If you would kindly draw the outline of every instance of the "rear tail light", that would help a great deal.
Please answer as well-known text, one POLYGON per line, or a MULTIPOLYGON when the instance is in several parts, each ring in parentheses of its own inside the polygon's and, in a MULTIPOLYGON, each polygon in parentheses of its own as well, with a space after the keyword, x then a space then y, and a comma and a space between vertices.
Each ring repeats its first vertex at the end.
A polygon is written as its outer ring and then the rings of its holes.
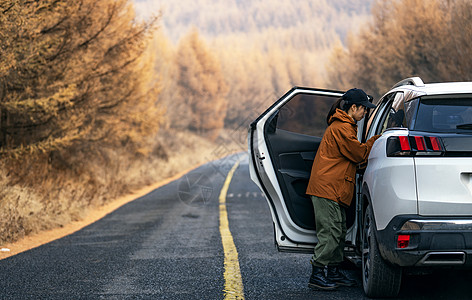
POLYGON ((400 146, 402 151, 410 151, 410 144, 408 140, 408 137, 406 136, 399 136, 398 138, 400 142, 400 146))
POLYGON ((441 140, 439 137, 429 136, 392 136, 387 139, 387 157, 412 156, 439 156, 444 154, 444 148, 441 140))
POLYGON ((442 151, 442 148, 439 138, 435 137, 430 137, 431 144, 434 151, 442 151))
POLYGON ((420 151, 426 151, 426 149, 424 137, 418 136, 414 136, 415 141, 417 150, 420 151))
POLYGON ((398 235, 397 240, 397 248, 404 249, 402 248, 407 248, 409 245, 410 239, 410 235, 398 235))

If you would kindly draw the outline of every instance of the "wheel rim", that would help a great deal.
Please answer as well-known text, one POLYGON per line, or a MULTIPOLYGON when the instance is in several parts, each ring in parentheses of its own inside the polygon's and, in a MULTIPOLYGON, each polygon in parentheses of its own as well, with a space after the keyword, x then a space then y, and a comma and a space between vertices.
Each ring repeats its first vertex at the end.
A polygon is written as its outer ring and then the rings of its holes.
POLYGON ((362 245, 362 261, 363 281, 364 287, 367 286, 367 282, 368 282, 371 263, 370 253, 371 245, 371 222, 369 213, 367 211, 364 224, 364 228, 363 237, 364 237, 362 245))

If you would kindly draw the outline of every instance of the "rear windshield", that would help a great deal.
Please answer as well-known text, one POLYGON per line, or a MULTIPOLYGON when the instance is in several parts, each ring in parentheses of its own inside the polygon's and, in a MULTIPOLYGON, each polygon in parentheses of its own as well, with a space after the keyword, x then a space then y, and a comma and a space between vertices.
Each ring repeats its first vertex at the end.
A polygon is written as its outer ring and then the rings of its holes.
POLYGON ((420 99, 417 115, 414 124, 414 130, 430 132, 448 132, 455 133, 468 132, 472 131, 472 98, 461 99, 420 99))

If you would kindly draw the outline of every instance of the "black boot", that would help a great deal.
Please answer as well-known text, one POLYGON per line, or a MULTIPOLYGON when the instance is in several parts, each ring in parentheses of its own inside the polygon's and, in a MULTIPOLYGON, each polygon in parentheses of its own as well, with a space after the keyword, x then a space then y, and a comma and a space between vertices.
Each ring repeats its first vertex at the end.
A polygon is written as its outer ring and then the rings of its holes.
POLYGON ((327 269, 327 276, 326 276, 330 281, 334 282, 339 285, 346 286, 354 286, 356 285, 356 281, 347 277, 342 273, 340 271, 338 266, 328 266, 327 269))
POLYGON ((312 266, 312 272, 308 285, 311 288, 325 290, 332 290, 337 289, 338 285, 325 277, 324 267, 317 267, 313 265, 312 266))

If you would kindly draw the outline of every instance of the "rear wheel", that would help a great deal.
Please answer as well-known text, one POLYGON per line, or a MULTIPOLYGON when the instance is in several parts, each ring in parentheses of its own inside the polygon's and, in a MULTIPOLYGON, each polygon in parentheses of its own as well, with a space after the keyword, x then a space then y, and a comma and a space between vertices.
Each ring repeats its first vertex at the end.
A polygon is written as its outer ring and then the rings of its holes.
POLYGON ((402 269, 389 264, 384 261, 380 254, 376 237, 376 228, 374 223, 372 207, 369 205, 366 210, 363 227, 362 254, 362 275, 364 292, 369 297, 394 297, 398 295, 401 285, 402 269))

